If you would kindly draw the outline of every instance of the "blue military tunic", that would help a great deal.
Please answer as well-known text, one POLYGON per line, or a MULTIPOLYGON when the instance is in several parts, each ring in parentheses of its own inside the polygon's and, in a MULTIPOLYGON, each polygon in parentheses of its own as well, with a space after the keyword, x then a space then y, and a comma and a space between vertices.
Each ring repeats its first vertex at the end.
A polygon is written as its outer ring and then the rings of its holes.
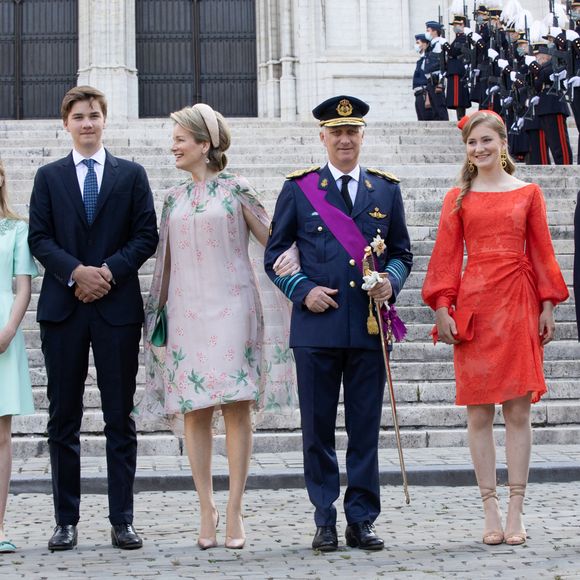
MULTIPOLYGON (((329 230, 294 180, 285 181, 277 203, 265 256, 266 271, 274 282, 294 304, 291 327, 290 347, 318 347, 380 349, 379 337, 369 335, 366 326, 368 311, 368 294, 361 289, 362 274, 353 261, 354 257, 349 255, 329 230), (305 297, 316 285, 339 289, 334 299, 339 305, 338 309, 330 308, 322 314, 313 315, 303 304, 305 297), (300 254, 301 272, 291 277, 279 277, 274 274, 272 266, 277 256, 290 247, 296 240, 300 254)), ((369 243, 378 235, 385 240, 388 252, 377 258, 377 270, 386 272, 394 289, 391 301, 395 300, 411 270, 412 258, 400 187, 393 179, 361 167, 358 190, 351 217, 369 243)), ((330 203, 346 212, 346 207, 329 168, 326 166, 319 171, 319 187, 328 191, 326 198, 330 203)))

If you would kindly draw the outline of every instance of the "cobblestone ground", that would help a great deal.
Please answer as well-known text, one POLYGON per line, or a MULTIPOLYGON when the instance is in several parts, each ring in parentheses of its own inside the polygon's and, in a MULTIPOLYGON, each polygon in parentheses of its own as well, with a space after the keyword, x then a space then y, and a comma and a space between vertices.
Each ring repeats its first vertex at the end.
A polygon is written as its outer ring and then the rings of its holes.
MULTIPOLYGON (((386 578, 423 580, 439 578, 478 579, 580 579, 580 486, 576 483, 562 484, 533 484, 529 486, 525 519, 530 537, 525 547, 486 547, 481 542, 481 510, 475 487, 420 487, 411 489, 412 504, 404 507, 402 489, 395 487, 383 487, 383 512, 376 526, 389 548, 381 552, 371 553, 345 547, 342 537, 340 551, 330 554, 315 553, 309 548, 313 530, 310 504, 304 490, 248 490, 245 514, 248 543, 242 552, 221 547, 203 552, 196 547, 196 510, 192 492, 150 492, 137 494, 135 524, 145 540, 144 550, 123 552, 109 546, 106 496, 90 495, 83 498, 78 548, 71 552, 50 553, 45 546, 53 524, 51 496, 38 494, 13 495, 9 501, 7 531, 19 548, 16 554, 0 556, 0 579, 154 579, 158 578, 257 579, 363 579, 386 578)), ((226 492, 217 492, 217 505, 224 514, 227 497, 226 492)), ((506 490, 501 488, 500 495, 505 512, 506 490)), ((339 519, 339 535, 344 535, 344 521, 339 519)), ((221 522, 218 537, 223 542, 224 526, 221 522)))

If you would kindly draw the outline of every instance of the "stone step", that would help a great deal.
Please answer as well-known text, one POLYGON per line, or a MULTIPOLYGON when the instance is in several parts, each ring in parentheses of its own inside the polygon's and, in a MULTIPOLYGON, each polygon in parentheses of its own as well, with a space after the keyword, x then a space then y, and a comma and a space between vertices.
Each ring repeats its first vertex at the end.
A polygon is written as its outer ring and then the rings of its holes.
MULTIPOLYGON (((398 404, 411 403, 453 404, 455 400, 455 385, 454 381, 399 382, 398 377, 394 377, 394 386, 398 404)), ((576 381, 567 379, 547 379, 548 392, 541 401, 578 401, 580 398, 576 381)), ((100 392, 92 379, 85 389, 83 403, 85 410, 99 410, 101 406, 100 392)), ((46 412, 48 408, 48 399, 45 386, 33 386, 33 393, 36 412, 46 412)), ((145 386, 140 382, 135 395, 135 401, 140 400, 145 386)), ((385 405, 390 400, 385 392, 385 405)), ((342 390, 339 402, 343 401, 342 390)))
MULTIPOLYGON (((401 427, 408 429, 466 427, 467 416, 465 408, 451 403, 438 402, 434 403, 412 403, 397 403, 398 422, 401 427)), ((543 400, 532 406, 531 417, 532 425, 554 426, 564 424, 580 424, 580 400, 543 400)), ((48 416, 46 411, 39 410, 32 415, 14 417, 12 431, 14 435, 45 435, 48 416)), ((257 428, 261 431, 298 429, 300 425, 299 412, 287 415, 273 414, 264 414, 259 420, 257 428)), ((81 431, 85 433, 102 434, 104 427, 102 412, 98 409, 86 409, 83 416, 81 431)), ((163 432, 169 430, 165 423, 141 425, 137 420, 138 431, 147 432, 163 432)), ((393 424, 390 406, 386 404, 382 407, 381 428, 391 428, 393 424)), ((343 406, 339 404, 337 416, 337 427, 345 428, 345 415, 343 406)), ((502 407, 496 406, 495 424, 503 424, 502 407)))
MULTIPOLYGON (((404 428, 400 429, 402 448, 445 447, 468 447, 467 430, 460 427, 449 429, 439 428, 409 430, 404 428)), ((263 453, 298 452, 302 450, 302 438, 300 430, 289 432, 258 432, 254 434, 253 453, 263 453)), ((138 453, 141 457, 154 455, 167 456, 185 455, 183 440, 171 434, 140 434, 138 440, 138 453)), ((548 426, 536 425, 533 431, 533 441, 535 445, 562 444, 580 444, 580 425, 548 426)), ((48 456, 48 444, 45 436, 27 435, 14 435, 12 440, 13 456, 17 459, 48 456)), ((105 457, 105 438, 101 435, 81 434, 81 447, 84 461, 90 461, 90 457, 105 457)), ((381 430, 379 440, 379 448, 396 448, 396 440, 392 430, 381 430)), ((225 455, 225 435, 214 435, 214 453, 225 455)), ((345 450, 347 445, 346 433, 338 428, 336 435, 336 449, 345 450)), ((494 429, 496 442, 502 447, 505 443, 505 431, 501 426, 494 429)))

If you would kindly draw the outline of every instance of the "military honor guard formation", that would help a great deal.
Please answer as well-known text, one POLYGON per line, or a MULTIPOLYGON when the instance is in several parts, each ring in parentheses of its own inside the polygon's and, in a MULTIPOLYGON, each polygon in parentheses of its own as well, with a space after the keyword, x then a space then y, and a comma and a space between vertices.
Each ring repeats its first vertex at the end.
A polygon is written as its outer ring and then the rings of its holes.
POLYGON ((580 125, 580 2, 568 2, 564 5, 556 1, 546 1, 546 14, 538 18, 522 6, 518 0, 495 0, 485 3, 475 3, 471 12, 464 0, 456 0, 451 4, 449 28, 453 33, 449 39, 445 37, 447 26, 441 17, 425 22, 425 31, 415 35, 415 48, 420 57, 416 64, 413 81, 417 119, 421 121, 440 121, 449 119, 449 110, 454 110, 459 121, 468 109, 475 106, 480 110, 493 110, 503 118, 508 130, 509 152, 515 160, 535 165, 580 163, 580 153, 577 160, 573 159, 566 120, 573 114, 576 125, 580 125))
MULTIPOLYGON (((208 104, 199 103, 171 113, 171 151, 175 159, 176 185, 165 192, 159 225, 146 172, 139 164, 113 156, 103 145, 107 114, 107 97, 97 88, 78 85, 64 95, 60 116, 72 140, 71 154, 37 169, 27 217, 11 210, 4 167, 0 165, 0 256, 2 260, 0 318, 0 554, 18 550, 4 528, 11 469, 11 417, 34 412, 32 392, 21 324, 31 297, 31 281, 41 263, 44 273, 37 312, 48 385, 49 415, 48 426, 55 527, 47 537, 50 552, 70 550, 77 546, 81 496, 80 437, 85 383, 92 351, 105 426, 111 545, 128 551, 144 546, 134 521, 134 488, 137 453, 137 422, 164 421, 183 437, 197 496, 197 546, 206 551, 220 545, 216 529, 225 522, 225 548, 240 550, 245 547, 244 496, 252 452, 253 414, 300 411, 305 485, 313 509, 311 548, 325 553, 338 550, 342 536, 350 549, 383 550, 378 451, 385 386, 391 410, 405 495, 409 503, 390 358, 407 331, 395 307, 414 264, 399 178, 386 170, 360 164, 370 104, 354 95, 334 95, 312 109, 327 163, 297 170, 286 177, 270 218, 249 179, 228 171, 227 153, 232 139, 226 119, 208 104), (219 412, 224 418, 229 474, 228 504, 217 505, 212 484, 213 421, 219 412), (341 391, 347 439, 343 522, 338 522, 336 503, 342 491, 335 436, 341 391), (155 264, 147 299, 142 299, 138 270, 153 255, 155 264), (249 251, 261 248, 266 278, 261 283, 252 266, 249 251), (135 397, 141 339, 144 347, 145 389, 135 397), (275 286, 274 304, 262 304, 262 283, 275 286)), ((473 523, 475 543, 517 546, 529 542, 523 515, 532 446, 531 407, 547 393, 543 364, 544 348, 555 336, 554 310, 569 294, 553 248, 542 188, 514 177, 517 162, 572 164, 566 121, 570 107, 577 115, 580 55, 580 3, 571 2, 566 17, 551 12, 554 21, 543 33, 515 0, 502 9, 478 4, 470 27, 466 11, 453 15, 454 42, 445 41, 443 23, 431 20, 416 38, 420 55, 413 81, 419 120, 448 120, 448 108, 457 110, 457 141, 463 141, 465 154, 456 185, 444 196, 436 239, 422 289, 423 302, 433 310, 433 339, 453 347, 457 405, 466 407, 469 445, 484 515, 473 523), (493 423, 497 405, 503 412, 510 502, 504 519, 497 492, 496 453, 493 423), (465 115, 475 101, 480 108, 465 115)))

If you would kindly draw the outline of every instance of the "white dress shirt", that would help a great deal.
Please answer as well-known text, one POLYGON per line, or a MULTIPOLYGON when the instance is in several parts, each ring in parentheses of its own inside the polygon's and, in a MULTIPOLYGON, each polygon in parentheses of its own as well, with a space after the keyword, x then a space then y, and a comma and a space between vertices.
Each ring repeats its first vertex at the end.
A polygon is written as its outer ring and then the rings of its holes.
MULTIPOLYGON (((88 159, 74 149, 72 150, 73 160, 75 165, 77 178, 82 196, 83 195, 84 183, 89 168, 83 162, 84 159, 88 159)), ((101 147, 95 154, 89 157, 95 161, 94 168, 96 174, 99 191, 101 187, 103 177, 106 154, 104 147, 101 147)))
POLYGON ((350 172, 346 174, 338 169, 328 160, 328 167, 332 175, 335 180, 337 187, 340 192, 342 184, 342 175, 349 175, 351 179, 348 184, 348 189, 349 193, 353 206, 354 206, 359 183, 360 177, 360 165, 357 164, 354 169, 350 172))

